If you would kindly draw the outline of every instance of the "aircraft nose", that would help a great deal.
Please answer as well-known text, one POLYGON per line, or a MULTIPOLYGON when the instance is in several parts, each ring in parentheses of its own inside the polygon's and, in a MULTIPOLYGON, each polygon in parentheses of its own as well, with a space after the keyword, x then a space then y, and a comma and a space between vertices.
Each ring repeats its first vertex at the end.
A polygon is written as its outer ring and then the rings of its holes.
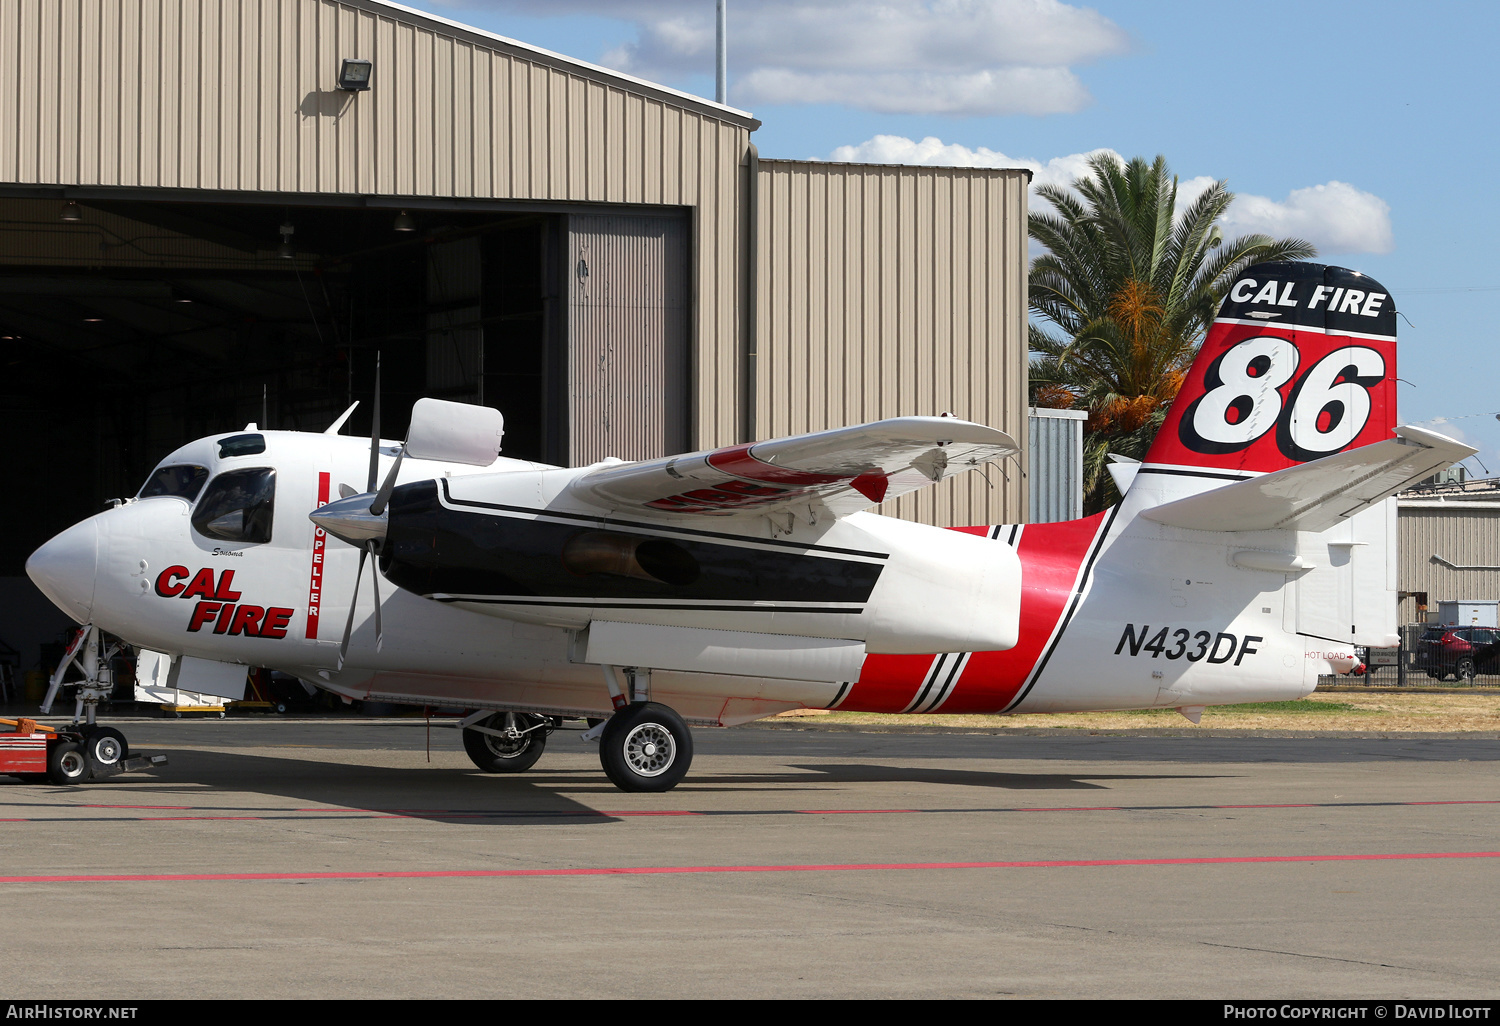
POLYGON ((100 533, 96 518, 90 518, 58 534, 35 551, 26 563, 27 574, 40 590, 57 606, 80 624, 88 624, 91 619, 99 554, 100 533))

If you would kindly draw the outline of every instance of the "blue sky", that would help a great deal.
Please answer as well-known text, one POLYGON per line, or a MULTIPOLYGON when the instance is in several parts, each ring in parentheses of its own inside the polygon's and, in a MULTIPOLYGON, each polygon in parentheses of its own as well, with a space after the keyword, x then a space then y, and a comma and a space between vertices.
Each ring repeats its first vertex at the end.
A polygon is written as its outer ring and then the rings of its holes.
MULTIPOLYGON (((1460 2, 1414 3, 1262 0, 1254 5, 1106 2, 1086 6, 1047 0, 730 0, 729 101, 764 122, 754 137, 762 156, 1034 166, 1040 180, 1066 180, 1088 152, 1107 147, 1127 157, 1164 155, 1190 192, 1195 180, 1224 179, 1238 195, 1225 232, 1260 230, 1310 238, 1323 260, 1370 273, 1391 289, 1405 318, 1401 323, 1401 416, 1474 443, 1493 474, 1500 475, 1500 348, 1489 308, 1500 296, 1500 205, 1490 181, 1497 168, 1496 93, 1492 51, 1500 26, 1500 5, 1460 2)), ((713 0, 406 0, 420 9, 694 93, 713 96, 713 0)))

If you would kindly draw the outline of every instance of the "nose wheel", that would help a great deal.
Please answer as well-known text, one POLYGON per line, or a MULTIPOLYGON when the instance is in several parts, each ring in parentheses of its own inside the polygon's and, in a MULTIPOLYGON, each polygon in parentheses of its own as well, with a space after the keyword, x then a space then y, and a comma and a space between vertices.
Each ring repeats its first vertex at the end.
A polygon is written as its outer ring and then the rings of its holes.
POLYGON ((93 730, 86 733, 83 747, 89 759, 98 766, 112 768, 128 758, 128 744, 123 733, 113 728, 95 726, 93 730))
POLYGON ((664 792, 676 786, 686 775, 693 757, 693 745, 691 733, 682 718, 669 707, 651 702, 636 702, 623 708, 607 721, 600 736, 600 760, 605 773, 618 788, 628 792, 664 792))

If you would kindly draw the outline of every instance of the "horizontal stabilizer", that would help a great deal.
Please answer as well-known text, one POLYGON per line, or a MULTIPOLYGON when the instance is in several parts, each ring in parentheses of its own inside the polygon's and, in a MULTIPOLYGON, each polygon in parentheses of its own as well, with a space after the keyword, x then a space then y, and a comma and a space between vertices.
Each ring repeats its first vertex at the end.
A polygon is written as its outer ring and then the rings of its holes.
POLYGON ((1018 445, 1007 433, 979 424, 948 417, 906 417, 797 436, 636 463, 606 465, 577 478, 569 488, 576 497, 595 505, 641 513, 726 516, 768 513, 818 502, 840 517, 1016 453, 1018 445))
POLYGON ((1149 509, 1140 514, 1147 519, 1181 528, 1222 532, 1281 530, 1321 532, 1475 452, 1474 448, 1436 433, 1409 426, 1395 428, 1397 437, 1242 481, 1149 509))

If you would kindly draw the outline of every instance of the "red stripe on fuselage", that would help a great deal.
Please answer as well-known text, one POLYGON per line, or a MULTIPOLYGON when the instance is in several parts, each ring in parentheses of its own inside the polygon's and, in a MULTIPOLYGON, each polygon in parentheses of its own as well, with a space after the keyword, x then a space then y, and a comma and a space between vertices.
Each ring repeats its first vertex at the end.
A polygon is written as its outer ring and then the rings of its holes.
MULTIPOLYGON (((322 527, 315 525, 313 549, 311 557, 305 637, 314 640, 318 638, 324 563, 326 552, 326 533, 322 527)), ((319 472, 317 504, 320 508, 330 502, 331 472, 319 472)))
MULTIPOLYGON (((1025 526, 1016 550, 1022 565, 1022 591, 1018 645, 1006 651, 973 653, 950 697, 936 711, 947 713, 995 713, 1007 707, 1025 683, 1047 647, 1074 594, 1080 570, 1100 530, 1106 514, 1102 513, 1085 519, 1025 526)), ((932 664, 933 655, 877 655, 867 657, 859 680, 839 708, 844 711, 897 712, 909 706, 932 664)), ((967 533, 988 534, 989 528, 958 528, 967 533)))

